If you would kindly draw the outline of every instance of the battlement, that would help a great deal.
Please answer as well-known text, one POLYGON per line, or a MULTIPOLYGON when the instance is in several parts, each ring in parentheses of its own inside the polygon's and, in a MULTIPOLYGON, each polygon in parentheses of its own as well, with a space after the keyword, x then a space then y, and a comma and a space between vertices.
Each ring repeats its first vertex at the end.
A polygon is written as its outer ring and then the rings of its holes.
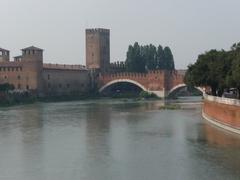
POLYGON ((105 78, 117 78, 115 77, 122 78, 139 78, 148 77, 148 78, 152 76, 156 76, 163 75, 165 71, 161 70, 156 70, 152 71, 149 71, 145 73, 129 72, 122 72, 112 73, 102 74, 102 77, 105 78))
POLYGON ((147 77, 147 73, 141 73, 127 72, 121 72, 123 73, 118 73, 104 74, 103 77, 106 78, 130 78, 132 77, 136 78, 137 77, 141 78, 143 77, 147 77))
POLYGON ((79 70, 79 71, 83 70, 87 70, 85 66, 81 65, 74 65, 58 64, 53 64, 49 63, 47 64, 43 64, 43 68, 45 69, 60 70, 79 70))
POLYGON ((0 67, 16 67, 24 65, 20 62, 8 61, 4 62, 1 62, 0 67))
POLYGON ((1 52, 6 55, 9 55, 9 52, 11 51, 1 48, 0 47, 0 52, 1 52))
POLYGON ((110 30, 108 29, 98 28, 94 28, 92 29, 86 29, 86 33, 110 33, 110 30))
POLYGON ((9 59, 10 55, 10 51, 2 48, 0 48, 0 62, 1 62, 9 61, 10 57, 9 59))
POLYGON ((22 61, 22 56, 15 56, 14 59, 15 62, 19 62, 22 61))
POLYGON ((126 63, 122 61, 118 61, 116 62, 110 63, 110 67, 113 68, 125 68, 126 67, 126 63))

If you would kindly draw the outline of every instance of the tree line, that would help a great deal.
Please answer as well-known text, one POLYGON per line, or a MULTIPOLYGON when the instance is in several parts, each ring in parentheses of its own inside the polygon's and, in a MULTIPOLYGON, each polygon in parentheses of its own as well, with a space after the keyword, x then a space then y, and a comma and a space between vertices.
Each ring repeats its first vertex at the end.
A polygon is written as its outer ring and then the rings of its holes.
POLYGON ((228 91, 232 88, 236 88, 240 93, 240 42, 232 46, 230 50, 227 51, 223 50, 211 50, 202 54, 198 56, 196 63, 189 65, 185 77, 185 83, 191 87, 195 86, 200 87, 210 87, 212 95, 222 96, 224 91, 228 91))
POLYGON ((130 45, 128 48, 126 60, 126 70, 130 72, 145 72, 149 70, 158 70, 156 69, 165 70, 174 70, 175 68, 173 55, 170 48, 166 47, 164 48, 160 45, 157 47, 151 44, 149 45, 139 45, 137 42, 133 44, 135 45, 130 45))
POLYGON ((14 90, 14 85, 7 83, 3 83, 5 84, 0 84, 0 92, 7 92, 11 90, 14 90))

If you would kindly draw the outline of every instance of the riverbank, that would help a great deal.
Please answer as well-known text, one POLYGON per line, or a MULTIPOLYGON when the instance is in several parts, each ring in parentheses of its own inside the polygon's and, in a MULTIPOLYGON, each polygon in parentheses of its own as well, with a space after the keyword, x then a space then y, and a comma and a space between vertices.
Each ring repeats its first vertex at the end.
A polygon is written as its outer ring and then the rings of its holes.
POLYGON ((96 93, 68 95, 58 96, 52 96, 38 97, 30 93, 14 94, 4 93, 0 98, 0 107, 12 106, 17 105, 25 104, 29 104, 37 102, 60 102, 71 101, 88 100, 92 100, 109 98, 114 99, 132 99, 136 101, 145 100, 161 100, 156 95, 148 93, 143 91, 139 94, 117 94, 110 97, 101 96, 100 94, 96 93))
POLYGON ((5 107, 17 105, 24 104, 31 104, 37 101, 37 97, 27 92, 23 92, 25 93, 1 93, 0 96, 0 107, 5 107))
POLYGON ((71 101, 86 100, 91 99, 89 100, 100 99, 100 96, 94 94, 90 95, 91 94, 79 95, 71 95, 57 96, 39 97, 36 96, 32 94, 20 94, 22 95, 16 94, 5 94, 0 97, 0 107, 6 107, 18 105, 27 104, 32 104, 38 102, 58 102, 71 101))
POLYGON ((236 99, 233 99, 218 97, 207 95, 205 93, 204 97, 204 101, 202 111, 202 115, 206 120, 219 127, 235 133, 240 134, 240 101, 236 99))

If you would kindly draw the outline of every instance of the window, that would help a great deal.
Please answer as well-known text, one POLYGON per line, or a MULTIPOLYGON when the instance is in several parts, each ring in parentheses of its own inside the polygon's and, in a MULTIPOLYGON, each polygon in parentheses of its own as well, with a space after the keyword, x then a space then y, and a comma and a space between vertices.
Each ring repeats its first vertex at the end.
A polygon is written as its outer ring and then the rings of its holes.
POLYGON ((7 76, 3 77, 6 79, 7 79, 7 76))
POLYGON ((21 76, 19 74, 17 78, 18 78, 19 81, 21 78, 21 76))
POLYGON ((26 89, 29 90, 29 85, 26 85, 26 89))
POLYGON ((48 80, 50 80, 50 74, 48 74, 48 80))

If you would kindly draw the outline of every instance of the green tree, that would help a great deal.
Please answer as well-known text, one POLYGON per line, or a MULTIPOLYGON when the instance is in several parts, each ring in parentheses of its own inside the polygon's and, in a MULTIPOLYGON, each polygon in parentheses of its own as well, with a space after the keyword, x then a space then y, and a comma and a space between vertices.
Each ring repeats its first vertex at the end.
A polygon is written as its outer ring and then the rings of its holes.
POLYGON ((132 46, 131 44, 128 48, 126 62, 126 70, 130 72, 145 72, 149 70, 163 69, 170 70, 174 70, 175 68, 173 56, 170 48, 168 47, 164 48, 164 51, 162 47, 162 46, 159 45, 157 49, 153 44, 142 46, 140 46, 137 42, 132 46))
POLYGON ((145 61, 141 54, 141 48, 137 42, 132 46, 130 45, 128 49, 126 63, 127 71, 132 72, 145 72, 145 61))
POLYGON ((8 83, 3 83, 5 84, 0 84, 0 92, 6 92, 10 90, 14 90, 14 86, 8 83))
MULTIPOLYGON (((240 61, 240 48, 233 48, 232 46, 232 51, 230 52, 230 56, 232 61, 230 69, 226 77, 226 84, 228 87, 229 88, 233 88, 233 87, 238 89, 238 92, 240 92, 240 61)), ((239 94, 238 98, 240 98, 240 93, 237 94, 239 94)), ((233 46, 236 47, 237 47, 237 45, 233 46)))
POLYGON ((175 68, 174 60, 173 55, 170 48, 169 47, 165 47, 164 50, 164 61, 163 66, 164 68, 162 69, 170 70, 174 70, 175 68))
POLYGON ((157 65, 156 58, 156 47, 154 45, 150 44, 150 45, 143 46, 141 47, 142 57, 144 60, 146 64, 145 65, 146 69, 149 70, 155 70, 157 65))
POLYGON ((229 71, 231 66, 231 62, 228 57, 230 53, 223 51, 211 50, 211 51, 204 53, 206 54, 199 55, 198 59, 195 64, 191 65, 189 65, 187 72, 185 76, 185 83, 189 86, 198 86, 207 87, 205 86, 211 87, 212 93, 213 95, 217 95, 221 96, 225 87, 227 87, 226 78, 227 74, 229 74, 229 71))
POLYGON ((157 49, 156 56, 157 69, 165 69, 164 62, 164 53, 163 48, 160 44, 157 49))

